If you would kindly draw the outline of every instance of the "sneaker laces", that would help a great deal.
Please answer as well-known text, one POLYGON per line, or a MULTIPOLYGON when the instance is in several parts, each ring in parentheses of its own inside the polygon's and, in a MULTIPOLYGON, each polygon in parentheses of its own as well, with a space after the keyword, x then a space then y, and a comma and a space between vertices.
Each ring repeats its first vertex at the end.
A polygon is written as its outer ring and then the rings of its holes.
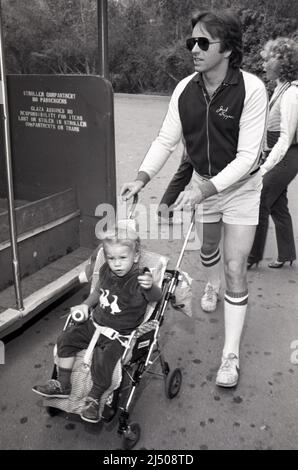
MULTIPOLYGON (((238 360, 238 357, 234 354, 230 354, 229 356, 225 357, 223 357, 222 362, 220 369, 225 370, 229 370, 231 366, 232 365, 234 360, 238 360)), ((238 367, 237 363, 236 366, 237 367, 238 367)))
POLYGON ((205 291, 205 296, 207 301, 212 301, 215 294, 216 295, 217 295, 216 291, 212 285, 213 284, 208 283, 206 286, 205 291))
POLYGON ((48 386, 51 390, 55 390, 59 389, 62 393, 62 387, 60 382, 59 381, 59 380, 54 379, 50 379, 47 384, 48 386))
POLYGON ((111 406, 113 399, 113 391, 108 397, 105 403, 105 405, 110 406, 111 406))
POLYGON ((96 399, 92 397, 87 397, 86 400, 86 404, 85 409, 87 409, 88 408, 94 404, 97 406, 99 406, 99 400, 96 399))

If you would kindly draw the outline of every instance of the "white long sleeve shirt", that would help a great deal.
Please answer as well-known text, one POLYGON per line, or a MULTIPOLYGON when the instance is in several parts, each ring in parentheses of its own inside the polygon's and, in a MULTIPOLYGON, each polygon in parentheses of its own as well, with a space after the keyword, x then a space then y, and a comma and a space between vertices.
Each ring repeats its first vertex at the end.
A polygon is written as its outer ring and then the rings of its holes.
MULTIPOLYGON (((298 81, 294 81, 291 85, 272 106, 269 117, 268 130, 279 131, 280 135, 276 143, 270 152, 265 162, 261 167, 262 172, 264 173, 270 170, 278 163, 282 160, 292 143, 298 143, 298 81), (270 128, 271 114, 272 116, 272 124, 273 128, 270 128)), ((273 93, 272 100, 275 98, 273 93)))
POLYGON ((263 82, 255 76, 242 70, 229 69, 226 78, 217 92, 210 100, 206 91, 201 75, 196 73, 189 76, 179 82, 172 95, 167 114, 158 136, 153 142, 140 167, 139 172, 148 175, 147 181, 143 179, 145 183, 155 175, 163 166, 183 135, 187 152, 194 168, 199 174, 208 178, 218 192, 222 191, 240 180, 245 178, 258 169, 266 125, 268 105, 267 93, 263 82))

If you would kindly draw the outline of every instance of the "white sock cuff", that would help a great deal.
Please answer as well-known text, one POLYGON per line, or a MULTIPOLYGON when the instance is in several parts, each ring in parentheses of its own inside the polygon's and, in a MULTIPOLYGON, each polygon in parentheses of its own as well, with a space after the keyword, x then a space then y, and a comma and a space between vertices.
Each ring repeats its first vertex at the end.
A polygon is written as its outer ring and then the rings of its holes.
POLYGON ((248 292, 247 290, 245 291, 240 293, 236 293, 227 291, 226 292, 224 297, 226 302, 227 301, 230 304, 234 305, 239 306, 247 305, 248 301, 248 292))

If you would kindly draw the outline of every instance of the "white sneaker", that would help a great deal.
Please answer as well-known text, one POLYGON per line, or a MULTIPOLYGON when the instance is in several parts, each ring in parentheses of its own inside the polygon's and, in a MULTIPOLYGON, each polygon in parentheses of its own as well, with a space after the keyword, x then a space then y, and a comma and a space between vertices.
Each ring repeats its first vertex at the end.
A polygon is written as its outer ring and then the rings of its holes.
POLYGON ((212 284, 208 282, 205 288, 204 294, 201 299, 201 307, 203 311, 207 312, 211 312, 215 311, 217 305, 219 293, 219 289, 216 289, 212 284))
POLYGON ((239 377, 239 359, 237 355, 233 353, 229 353, 227 357, 223 356, 221 365, 217 373, 216 380, 216 385, 227 388, 234 387, 237 385, 239 377))

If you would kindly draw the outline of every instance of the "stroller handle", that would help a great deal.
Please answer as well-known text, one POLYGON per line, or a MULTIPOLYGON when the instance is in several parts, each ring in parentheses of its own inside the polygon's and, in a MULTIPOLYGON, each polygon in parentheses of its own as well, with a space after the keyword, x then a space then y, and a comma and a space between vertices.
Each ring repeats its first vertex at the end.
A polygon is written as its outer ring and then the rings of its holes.
POLYGON ((195 224, 195 215, 196 213, 194 209, 192 212, 191 222, 186 236, 180 253, 176 266, 175 270, 179 270, 183 257, 190 235, 195 224))
POLYGON ((138 194, 135 194, 133 197, 133 199, 131 207, 128 215, 128 219, 132 219, 136 208, 136 206, 138 202, 138 194))

